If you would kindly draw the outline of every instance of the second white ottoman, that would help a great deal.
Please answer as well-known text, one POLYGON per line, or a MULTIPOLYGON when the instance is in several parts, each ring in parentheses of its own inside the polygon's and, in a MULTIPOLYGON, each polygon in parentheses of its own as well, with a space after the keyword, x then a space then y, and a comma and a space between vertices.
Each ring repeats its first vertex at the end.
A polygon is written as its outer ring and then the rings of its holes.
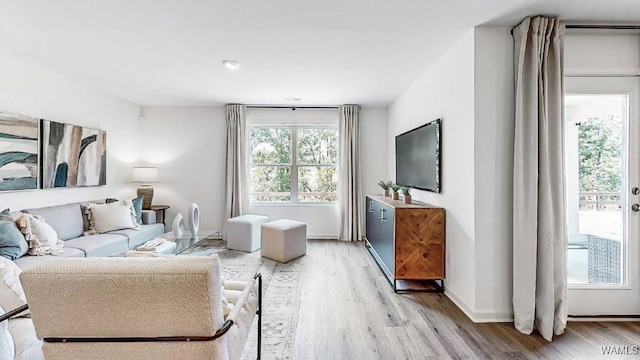
POLYGON ((261 225, 269 221, 269 217, 258 215, 241 215, 227 220, 227 249, 251 252, 258 250, 261 246, 261 225))
POLYGON ((285 219, 282 219, 266 223, 262 225, 262 243, 261 256, 284 263, 302 256, 306 254, 306 248, 307 242, 306 231, 307 225, 302 222, 285 219))

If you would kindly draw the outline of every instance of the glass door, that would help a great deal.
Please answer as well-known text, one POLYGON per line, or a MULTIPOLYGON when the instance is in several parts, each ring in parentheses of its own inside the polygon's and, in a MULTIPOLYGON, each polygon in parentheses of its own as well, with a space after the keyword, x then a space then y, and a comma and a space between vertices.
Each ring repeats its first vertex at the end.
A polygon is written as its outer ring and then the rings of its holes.
POLYGON ((567 252, 567 263, 569 314, 590 316, 603 315, 640 315, 640 212, 640 145, 640 127, 638 123, 638 78, 611 78, 593 77, 589 78, 565 78, 565 152, 569 238, 567 252))

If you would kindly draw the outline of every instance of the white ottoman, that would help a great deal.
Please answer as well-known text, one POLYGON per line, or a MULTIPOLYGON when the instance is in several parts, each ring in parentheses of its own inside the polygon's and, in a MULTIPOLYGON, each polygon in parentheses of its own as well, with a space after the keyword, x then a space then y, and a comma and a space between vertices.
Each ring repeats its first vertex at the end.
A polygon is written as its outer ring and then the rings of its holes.
POLYGON ((266 223, 262 225, 262 243, 261 256, 284 263, 302 256, 306 254, 306 247, 307 243, 306 232, 307 225, 305 223, 286 219, 282 219, 266 223))
POLYGON ((227 228, 227 249, 251 252, 258 250, 261 246, 261 225, 269 221, 269 217, 257 215, 244 215, 228 219, 226 224, 227 228))

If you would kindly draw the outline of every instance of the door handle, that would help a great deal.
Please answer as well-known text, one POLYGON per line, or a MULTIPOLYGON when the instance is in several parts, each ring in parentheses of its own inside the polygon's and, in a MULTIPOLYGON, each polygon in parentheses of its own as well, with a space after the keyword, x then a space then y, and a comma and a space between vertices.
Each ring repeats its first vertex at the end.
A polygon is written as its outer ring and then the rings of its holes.
POLYGON ((370 202, 369 201, 367 210, 370 214, 371 213, 373 212, 372 203, 370 202))
POLYGON ((382 221, 386 221, 386 218, 384 216, 385 209, 381 208, 383 209, 380 209, 380 215, 379 220, 382 221))
POLYGON ((633 212, 637 212, 640 211, 640 205, 638 204, 632 204, 631 209, 633 212))

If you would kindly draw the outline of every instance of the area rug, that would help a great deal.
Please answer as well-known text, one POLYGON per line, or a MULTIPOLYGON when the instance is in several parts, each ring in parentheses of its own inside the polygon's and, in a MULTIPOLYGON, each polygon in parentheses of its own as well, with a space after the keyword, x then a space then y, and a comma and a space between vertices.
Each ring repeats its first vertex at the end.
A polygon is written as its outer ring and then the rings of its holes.
MULTIPOLYGON (((262 346, 262 359, 293 359, 295 337, 298 320, 302 287, 303 283, 302 275, 304 268, 305 257, 294 260, 284 264, 260 257, 260 252, 246 253, 226 249, 224 240, 206 239, 187 251, 182 255, 195 256, 208 256, 214 254, 218 254, 220 261, 222 275, 225 279, 234 280, 247 280, 253 277, 256 272, 261 272, 263 279, 262 346)), ((257 317, 254 322, 241 359, 255 359, 257 354, 257 317)))

